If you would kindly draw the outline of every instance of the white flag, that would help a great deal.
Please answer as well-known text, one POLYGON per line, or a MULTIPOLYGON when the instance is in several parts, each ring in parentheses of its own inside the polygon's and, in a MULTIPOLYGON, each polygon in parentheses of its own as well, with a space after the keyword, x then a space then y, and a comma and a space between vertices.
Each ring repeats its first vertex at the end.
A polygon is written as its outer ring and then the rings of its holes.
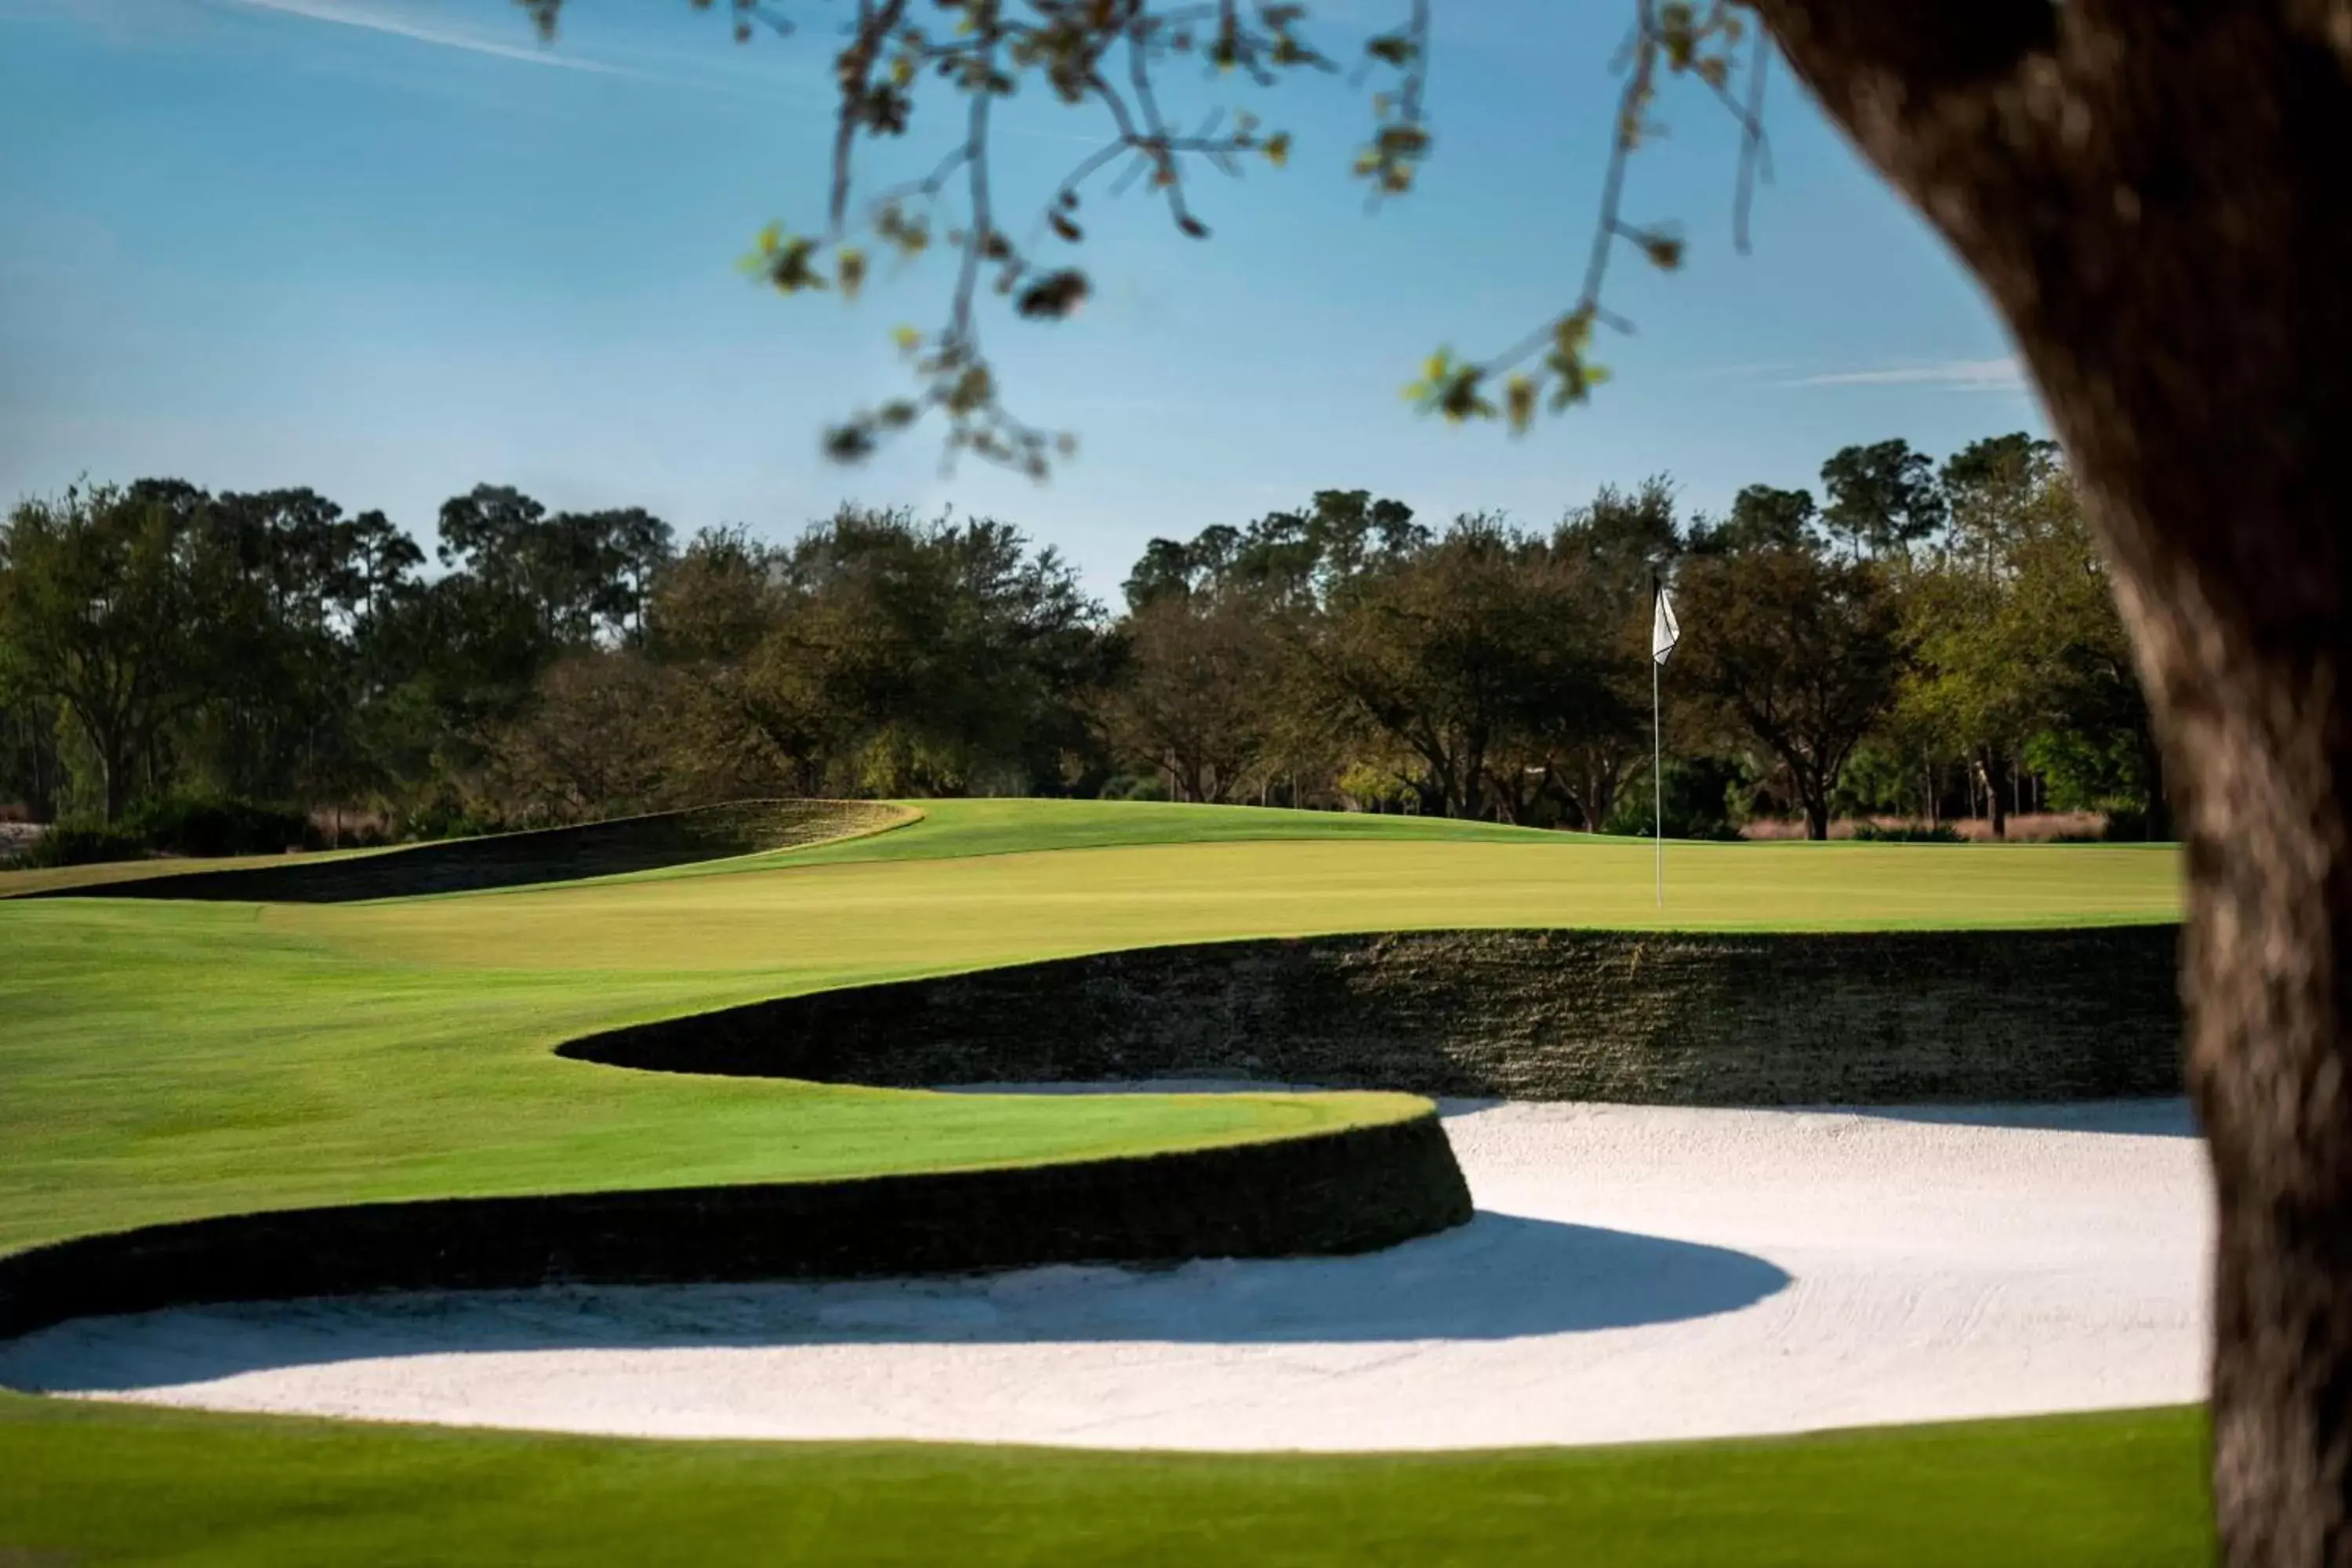
POLYGON ((1666 663, 1679 641, 1680 628, 1666 591, 1661 584, 1656 585, 1653 635, 1653 654, 1654 662, 1661 666, 1666 663))

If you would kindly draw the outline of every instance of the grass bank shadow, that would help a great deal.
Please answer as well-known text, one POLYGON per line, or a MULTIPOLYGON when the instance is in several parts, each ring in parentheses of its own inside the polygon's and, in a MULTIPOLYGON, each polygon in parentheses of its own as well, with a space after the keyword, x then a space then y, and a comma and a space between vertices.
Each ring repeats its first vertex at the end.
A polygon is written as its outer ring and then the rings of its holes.
POLYGON ((817 844, 913 821, 914 812, 880 803, 780 800, 742 802, 608 821, 413 845, 359 854, 289 858, 286 862, 177 872, 162 864, 155 874, 118 880, 55 886, 14 895, 22 899, 109 898, 304 903, 336 903, 488 890, 636 873, 765 851, 817 844))
POLYGON ((1738 1310, 1781 1291, 1791 1278, 1769 1261, 1735 1250, 1649 1236, 1480 1211, 1470 1225, 1372 1253, 1336 1258, 1201 1260, 1156 1269, 1063 1265, 997 1274, 872 1281, 553 1288, 512 1291, 422 1292, 182 1309, 124 1317, 77 1319, 0 1346, 0 1384, 32 1392, 123 1392, 208 1381, 257 1370, 376 1358, 522 1351, 909 1343, 1036 1343, 1127 1341, 1202 1343, 1493 1340, 1601 1331, 1689 1320, 1738 1310))
MULTIPOLYGON (((2202 1136, 2188 1100, 2176 1096, 2052 1103, 1916 1105, 1909 1106, 1832 1105, 1770 1108, 1790 1114, 1846 1115, 1925 1124, 2190 1138, 2202 1136)), ((1332 1086, 1216 1078, 1138 1079, 1034 1084, 1014 1082, 941 1086, 940 1092, 1052 1094, 1322 1092, 1332 1086)), ((1498 1097, 1433 1096, 1440 1118, 1447 1120, 1492 1110, 1513 1102, 1498 1097)))
POLYGON ((1877 1119, 1941 1125, 2188 1138, 2202 1136, 2189 1101, 2181 1096, 2049 1104, 1837 1107, 1839 1111, 1877 1119))

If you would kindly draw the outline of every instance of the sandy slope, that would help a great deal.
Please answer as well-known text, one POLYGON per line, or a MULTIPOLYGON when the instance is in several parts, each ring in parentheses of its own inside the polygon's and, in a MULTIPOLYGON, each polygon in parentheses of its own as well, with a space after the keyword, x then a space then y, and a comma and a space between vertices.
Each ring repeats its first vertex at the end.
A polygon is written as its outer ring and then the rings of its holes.
POLYGON ((0 1348, 0 1383, 218 1408, 668 1436, 932 1438, 1188 1448, 1442 1447, 1693 1436, 2193 1400, 2203 1394, 2207 1175, 2182 1107, 2167 1102, 1980 1112, 1789 1112, 1522 1104, 1453 1107, 1448 1127, 1482 1211, 1471 1226, 1364 1258, 1192 1265, 1161 1272, 1059 1268, 950 1282, 564 1290, 213 1309, 72 1323, 0 1348))

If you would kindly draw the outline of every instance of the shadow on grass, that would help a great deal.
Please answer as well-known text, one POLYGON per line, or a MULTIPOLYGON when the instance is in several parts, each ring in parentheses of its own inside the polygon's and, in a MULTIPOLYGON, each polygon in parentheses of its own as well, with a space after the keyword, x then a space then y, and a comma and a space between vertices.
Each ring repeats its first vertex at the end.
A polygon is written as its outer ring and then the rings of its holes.
POLYGON ((512 1291, 423 1292, 182 1309, 131 1316, 76 1320, 0 1346, 0 1383, 29 1392, 124 1392, 203 1382, 259 1370, 365 1359, 500 1352, 846 1344, 1099 1342, 1272 1343, 1508 1339, 1635 1327, 1733 1312, 1780 1291, 1791 1277, 1763 1258, 1719 1247, 1481 1211, 1470 1225, 1373 1253, 1342 1258, 1202 1260, 1153 1269, 1069 1265, 955 1278, 814 1283, 553 1288, 512 1291))
MULTIPOLYGON (((1846 1115, 1923 1124, 2190 1138, 2202 1136, 2190 1106, 2183 1097, 2098 1100, 2069 1103, 1882 1106, 1833 1105, 1779 1108, 1727 1108, 1745 1116, 1765 1109, 1789 1115, 1846 1115)), ((1326 1091, 1332 1086, 1216 1078, 1142 1079, 1037 1084, 1006 1083, 942 1086, 941 1092, 1095 1095, 1129 1093, 1259 1093, 1326 1091)), ((1438 1096, 1434 1100, 1441 1117, 1447 1120, 1492 1110, 1513 1102, 1496 1098, 1438 1096)))
POLYGON ((333 903, 485 890, 635 873, 822 842, 911 821, 914 814, 877 802, 791 801, 744 802, 602 822, 414 845, 363 854, 290 859, 288 863, 154 874, 115 881, 57 886, 16 895, 23 899, 108 898, 308 903, 333 903))

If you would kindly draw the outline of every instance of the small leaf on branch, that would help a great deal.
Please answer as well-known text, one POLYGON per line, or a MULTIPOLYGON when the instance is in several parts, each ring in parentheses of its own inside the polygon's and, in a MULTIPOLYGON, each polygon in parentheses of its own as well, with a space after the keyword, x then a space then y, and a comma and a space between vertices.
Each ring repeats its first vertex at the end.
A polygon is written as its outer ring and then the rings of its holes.
POLYGON ((1017 314, 1027 319, 1059 320, 1071 315, 1090 293, 1090 282, 1081 270, 1065 269, 1045 274, 1023 291, 1015 306, 1017 314))
POLYGON ((819 244, 814 237, 786 239, 780 249, 767 258, 766 273, 772 285, 781 292, 791 294, 805 289, 823 289, 828 287, 826 280, 812 265, 819 244))
POLYGON ((993 395, 992 379, 985 365, 972 364, 960 375, 946 395, 946 405, 950 414, 961 418, 988 405, 993 395))
POLYGON ((852 422, 830 428, 824 435, 823 447, 825 456, 832 460, 845 463, 856 463, 872 455, 877 445, 871 432, 862 422, 852 422))
POLYGON ((1678 268, 1684 257, 1684 242, 1680 237, 1655 230, 1641 231, 1633 237, 1638 247, 1649 261, 1662 270, 1673 271, 1678 268))
POLYGON ((1511 376, 1506 386, 1506 407, 1512 430, 1515 435, 1524 433, 1528 426, 1535 410, 1537 393, 1536 384, 1524 374, 1511 376))

